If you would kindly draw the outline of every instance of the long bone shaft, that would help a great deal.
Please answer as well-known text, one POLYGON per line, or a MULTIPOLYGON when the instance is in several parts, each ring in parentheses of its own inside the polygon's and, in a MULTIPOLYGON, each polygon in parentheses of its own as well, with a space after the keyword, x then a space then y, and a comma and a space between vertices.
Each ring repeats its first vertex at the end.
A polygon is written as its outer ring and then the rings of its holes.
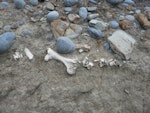
POLYGON ((44 59, 46 61, 51 60, 49 59, 54 59, 62 62, 63 64, 64 62, 64 66, 65 65, 67 69, 67 73, 73 75, 71 74, 75 74, 77 67, 76 63, 77 65, 77 60, 68 58, 66 58, 60 55, 50 48, 48 48, 47 53, 47 54, 44 59))

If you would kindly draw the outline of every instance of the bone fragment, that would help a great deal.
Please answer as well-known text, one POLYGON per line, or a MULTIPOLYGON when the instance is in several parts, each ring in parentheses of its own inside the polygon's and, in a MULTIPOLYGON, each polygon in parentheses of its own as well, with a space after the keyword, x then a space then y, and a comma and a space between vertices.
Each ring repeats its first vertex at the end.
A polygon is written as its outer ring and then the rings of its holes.
POLYGON ((90 62, 88 58, 89 57, 85 57, 83 61, 82 60, 83 67, 87 67, 85 68, 90 69, 94 66, 93 62, 90 62))
POLYGON ((26 55, 29 59, 30 60, 32 60, 34 56, 28 48, 25 48, 24 51, 26 55))

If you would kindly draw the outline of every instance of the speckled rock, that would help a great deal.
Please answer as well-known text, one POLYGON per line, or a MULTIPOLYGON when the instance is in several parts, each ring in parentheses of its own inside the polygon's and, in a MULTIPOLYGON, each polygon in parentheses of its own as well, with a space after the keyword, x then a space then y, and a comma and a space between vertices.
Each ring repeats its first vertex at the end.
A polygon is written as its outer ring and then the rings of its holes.
POLYGON ((52 11, 48 13, 47 18, 48 21, 51 22, 59 17, 59 13, 56 11, 52 11))
POLYGON ((121 20, 119 24, 121 28, 121 29, 125 30, 130 28, 131 26, 131 22, 127 20, 122 20, 122 22, 121 20))
POLYGON ((30 0, 30 4, 33 6, 39 5, 38 4, 38 0, 30 0))
POLYGON ((70 7, 78 3, 78 0, 64 0, 64 5, 68 7, 70 7))
POLYGON ((75 45, 69 38, 65 37, 59 37, 57 41, 56 46, 57 52, 62 54, 71 53, 75 50, 75 45))
POLYGON ((101 30, 98 30, 92 27, 89 27, 88 30, 88 32, 92 38, 99 39, 103 38, 102 37, 102 34, 101 30))
POLYGON ((26 4, 24 0, 15 0, 14 3, 15 3, 15 7, 18 9, 23 9, 24 8, 26 4))
POLYGON ((88 12, 86 8, 85 7, 81 7, 79 10, 79 14, 81 18, 86 19, 87 18, 88 12))
POLYGON ((15 41, 15 34, 12 32, 5 32, 7 33, 2 33, 4 34, 0 35, 0 53, 4 53, 5 52, 12 46, 15 41))

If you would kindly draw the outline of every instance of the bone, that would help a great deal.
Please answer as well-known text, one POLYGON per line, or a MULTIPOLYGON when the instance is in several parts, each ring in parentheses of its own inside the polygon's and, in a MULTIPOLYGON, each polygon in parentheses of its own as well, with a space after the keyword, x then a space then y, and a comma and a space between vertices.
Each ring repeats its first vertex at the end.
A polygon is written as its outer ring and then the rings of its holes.
POLYGON ((108 59, 108 60, 104 58, 101 58, 99 61, 99 66, 101 67, 108 66, 112 66, 110 67, 115 66, 121 67, 123 64, 124 63, 117 61, 119 60, 113 59, 108 59))
POLYGON ((90 51, 91 47, 90 45, 86 44, 76 44, 76 49, 80 50, 79 51, 79 53, 90 51))
POLYGON ((75 59, 66 58, 60 55, 50 48, 47 49, 47 54, 44 59, 46 61, 53 59, 60 61, 65 65, 67 69, 67 73, 71 75, 75 74, 76 72, 77 66, 77 62, 79 62, 75 59))
POLYGON ((14 53, 16 54, 13 54, 14 59, 17 60, 23 57, 23 55, 21 53, 17 52, 14 53))
POLYGON ((94 66, 93 62, 89 61, 89 58, 87 57, 85 57, 82 62, 83 67, 85 67, 89 70, 94 66))
POLYGON ((34 56, 31 51, 27 48, 25 48, 24 51, 26 55, 29 59, 30 60, 32 60, 34 56))

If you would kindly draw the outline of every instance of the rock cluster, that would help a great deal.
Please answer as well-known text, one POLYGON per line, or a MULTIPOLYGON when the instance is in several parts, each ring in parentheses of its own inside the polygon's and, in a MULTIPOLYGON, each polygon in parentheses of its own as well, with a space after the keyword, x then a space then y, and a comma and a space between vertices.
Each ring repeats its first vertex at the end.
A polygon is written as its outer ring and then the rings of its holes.
MULTIPOLYGON (((136 43, 133 43, 131 37, 126 30, 137 29, 145 30, 150 29, 150 7, 146 7, 142 10, 135 7, 135 1, 131 0, 107 0, 104 2, 100 2, 96 0, 81 1, 77 0, 63 0, 63 2, 58 2, 55 0, 50 1, 48 0, 31 0, 27 1, 23 0, 14 0, 14 5, 17 9, 21 9, 26 15, 30 17, 30 23, 38 24, 48 32, 46 36, 50 41, 57 40, 55 44, 56 44, 55 49, 56 47, 57 52, 62 54, 66 54, 75 52, 78 42, 84 40, 80 37, 92 38, 90 39, 99 42, 99 41, 103 42, 103 48, 107 50, 110 54, 116 53, 122 57, 122 59, 129 59, 129 57, 132 52, 133 48, 131 45, 133 45, 136 43), (118 29, 125 30, 119 32, 118 29), (122 49, 124 48, 128 48, 128 50, 122 49), (121 7, 120 9, 117 7, 121 7), (109 35, 112 34, 112 36, 109 35)), ((21 25, 26 26, 23 20, 12 24, 4 25, 0 21, 0 28, 5 32, 10 32, 19 29, 17 33, 19 36, 28 38, 34 36, 34 29, 29 28, 33 26, 28 27, 24 27, 20 28, 21 25)), ((6 44, 6 48, 4 50, 4 43, 1 50, 2 52, 9 49, 13 44, 10 39, 10 43, 6 44)), ((1 7, 8 7, 10 3, 6 2, 1 2, 1 7)), ((6 40, 7 35, 5 33, 1 35, 1 40, 6 40)), ((82 47, 77 49, 81 52, 82 47)), ((13 36, 9 39, 14 38, 13 36)))

